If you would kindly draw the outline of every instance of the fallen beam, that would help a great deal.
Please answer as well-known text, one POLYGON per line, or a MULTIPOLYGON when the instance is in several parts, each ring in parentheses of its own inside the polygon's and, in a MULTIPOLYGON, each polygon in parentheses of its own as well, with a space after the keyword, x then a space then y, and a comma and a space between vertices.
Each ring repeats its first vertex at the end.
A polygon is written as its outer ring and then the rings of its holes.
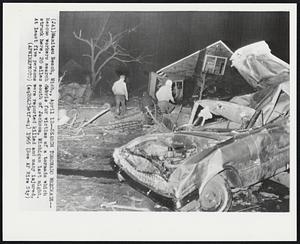
POLYGON ((157 120, 153 115, 148 107, 149 106, 145 106, 145 108, 147 111, 149 115, 150 115, 154 122, 156 124, 161 128, 163 129, 163 132, 170 132, 170 130, 163 124, 158 121, 157 120))
POLYGON ((84 123, 84 124, 79 127, 76 134, 80 134, 79 133, 81 130, 83 128, 91 123, 103 115, 109 111, 110 111, 110 107, 107 107, 109 108, 103 110, 97 114, 88 121, 84 123))

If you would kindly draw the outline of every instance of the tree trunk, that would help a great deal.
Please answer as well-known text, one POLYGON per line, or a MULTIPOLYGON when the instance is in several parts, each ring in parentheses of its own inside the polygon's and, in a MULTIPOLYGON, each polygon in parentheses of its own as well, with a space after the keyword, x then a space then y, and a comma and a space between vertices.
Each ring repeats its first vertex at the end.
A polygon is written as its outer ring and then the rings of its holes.
POLYGON ((86 103, 90 102, 93 94, 93 89, 92 91, 91 85, 88 85, 85 90, 83 96, 83 102, 86 103))
POLYGON ((96 76, 95 72, 92 72, 91 77, 91 85, 93 89, 96 87, 97 83, 96 76))
POLYGON ((99 95, 101 98, 102 94, 102 89, 101 84, 98 88, 99 95))

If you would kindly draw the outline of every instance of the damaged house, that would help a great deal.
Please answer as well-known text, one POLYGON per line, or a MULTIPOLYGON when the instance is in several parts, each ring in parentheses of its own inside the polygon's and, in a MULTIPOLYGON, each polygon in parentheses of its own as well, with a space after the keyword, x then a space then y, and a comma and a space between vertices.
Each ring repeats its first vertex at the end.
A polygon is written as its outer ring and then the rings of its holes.
POLYGON ((204 79, 205 81, 203 97, 222 98, 222 99, 239 94, 241 94, 241 91, 250 92, 251 89, 246 83, 237 70, 231 67, 230 57, 232 56, 233 52, 223 41, 220 40, 212 44, 185 57, 162 68, 155 72, 151 72, 149 76, 148 93, 155 99, 155 94, 158 89, 165 81, 167 76, 174 82, 174 93, 175 101, 179 103, 185 99, 189 99, 194 95, 199 95, 201 86, 204 79), (203 74, 205 74, 205 78, 204 78, 203 74))

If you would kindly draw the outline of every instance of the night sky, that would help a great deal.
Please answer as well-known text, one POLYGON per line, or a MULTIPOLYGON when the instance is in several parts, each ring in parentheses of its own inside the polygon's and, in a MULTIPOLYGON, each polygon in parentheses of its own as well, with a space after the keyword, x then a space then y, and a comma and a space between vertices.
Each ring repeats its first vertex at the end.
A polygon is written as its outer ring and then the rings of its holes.
MULTIPOLYGON (((152 55, 147 60, 147 64, 127 64, 127 68, 130 73, 130 84, 136 86, 144 86, 148 81, 148 72, 157 70, 200 49, 204 48, 215 41, 222 40, 234 51, 240 47, 258 41, 265 40, 268 44, 273 54, 289 63, 289 16, 288 12, 61 12, 60 19, 60 68, 69 60, 73 59, 85 68, 88 68, 88 57, 82 57, 82 53, 88 53, 88 47, 84 44, 74 38, 72 32, 82 30, 82 37, 89 37, 98 33, 99 27, 105 18, 110 14, 109 21, 106 30, 116 33, 131 27, 138 26, 137 30, 122 40, 122 45, 134 54, 152 55)), ((116 77, 114 71, 123 65, 116 63, 111 63, 105 70, 104 79, 110 79, 114 80, 116 77)))

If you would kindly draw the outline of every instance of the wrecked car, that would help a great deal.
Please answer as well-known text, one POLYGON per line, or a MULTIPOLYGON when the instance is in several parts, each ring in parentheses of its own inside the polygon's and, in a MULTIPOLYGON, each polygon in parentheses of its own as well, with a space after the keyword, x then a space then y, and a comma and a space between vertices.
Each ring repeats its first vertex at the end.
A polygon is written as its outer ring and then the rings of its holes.
POLYGON ((187 129, 192 130, 205 130, 206 128, 225 129, 239 129, 261 126, 268 123, 280 115, 289 112, 289 82, 284 82, 276 86, 266 88, 252 94, 234 97, 229 101, 207 100, 202 100, 196 101, 193 107, 188 123, 182 125, 176 128, 176 130, 183 130, 187 129), (201 112, 206 108, 211 115, 209 118, 205 118, 205 116, 201 116, 201 112), (249 120, 253 117, 251 124, 249 120), (253 123, 255 118, 255 125, 253 123))
POLYGON ((135 139, 120 148, 116 148, 113 154, 114 160, 114 166, 120 176, 137 187, 156 202, 173 210, 180 211, 228 211, 231 205, 233 190, 245 188, 289 170, 289 81, 286 74, 289 74, 288 66, 272 55, 264 42, 259 42, 237 50, 233 57, 238 56, 238 60, 232 60, 233 64, 247 81, 260 90, 256 93, 234 98, 229 102, 204 100, 196 102, 187 127, 179 129, 173 132, 147 135, 135 139), (203 113, 201 125, 199 126, 198 114, 206 108, 208 112, 203 113), (212 120, 217 116, 217 121, 204 124, 203 119, 212 120))

